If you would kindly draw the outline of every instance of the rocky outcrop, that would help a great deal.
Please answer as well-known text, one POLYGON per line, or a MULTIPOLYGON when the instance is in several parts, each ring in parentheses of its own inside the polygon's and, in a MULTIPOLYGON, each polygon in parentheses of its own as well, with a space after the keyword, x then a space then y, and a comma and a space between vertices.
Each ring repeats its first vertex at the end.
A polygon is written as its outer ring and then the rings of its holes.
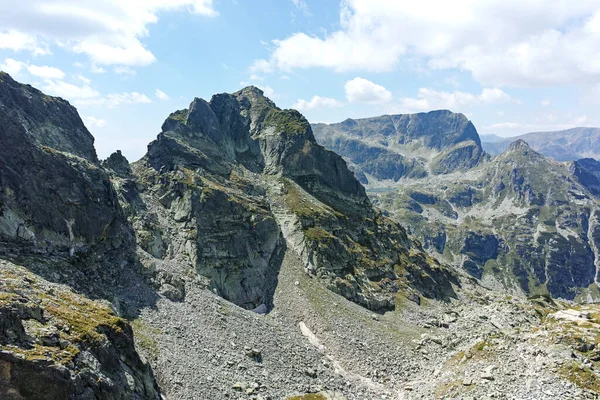
POLYGON ((94 139, 83 123, 75 108, 63 99, 46 95, 29 85, 21 84, 15 81, 7 74, 0 71, 0 110, 8 114, 9 119, 21 127, 42 146, 59 151, 66 152, 86 159, 94 163, 98 162, 94 146, 94 139))
POLYGON ((100 400, 135 399, 157 399, 161 398, 150 367, 141 360, 134 348, 132 329, 126 321, 115 316, 107 306, 92 301, 58 285, 54 285, 11 263, 0 260, 0 392, 5 400, 46 399, 66 399, 81 400, 93 398, 100 400))
POLYGON ((343 156, 353 167, 357 173, 368 174, 365 183, 369 183, 369 176, 375 181, 391 181, 396 182, 401 178, 421 178, 429 174, 446 174, 453 171, 469 169, 477 165, 486 158, 481 147, 481 141, 473 124, 463 114, 456 114, 445 110, 426 113, 384 116, 355 120, 350 119, 336 124, 314 124, 313 128, 318 141, 326 147, 343 156))
MULTIPOLYGON (((78 152, 82 155, 89 155, 89 160, 63 151, 79 146, 80 137, 73 132, 72 126, 81 122, 74 109, 64 101, 46 96, 32 88, 15 83, 4 74, 0 86, 0 93, 28 91, 32 115, 1 99, 0 118, 0 140, 3 144, 0 149, 0 240, 48 254, 56 252, 69 253, 89 253, 92 248, 101 247, 107 249, 118 248, 131 237, 131 231, 118 203, 116 194, 105 171, 94 162, 95 157, 89 149, 78 152), (39 103, 59 107, 56 111, 62 119, 71 116, 76 120, 58 126, 53 134, 60 150, 45 145, 48 134, 43 141, 39 136, 42 131, 35 132, 35 126, 53 126, 63 121, 37 119, 47 116, 34 107, 39 103), (69 134, 59 139, 62 128, 69 134)), ((85 149, 86 141, 82 140, 81 147, 85 149)), ((15 94, 11 99, 19 97, 15 94)))
POLYGON ((403 229, 373 209, 363 186, 358 182, 341 157, 317 144, 310 125, 298 111, 278 109, 258 88, 250 87, 232 94, 217 94, 209 102, 195 98, 188 109, 172 113, 163 124, 163 130, 149 146, 147 155, 132 167, 142 203, 135 206, 125 204, 124 209, 132 209, 131 221, 137 232, 138 244, 151 256, 160 260, 170 260, 209 279, 212 290, 229 300, 250 310, 264 304, 270 307, 283 252, 288 246, 302 255, 307 272, 320 278, 329 288, 362 305, 375 310, 394 308, 395 292, 404 291, 427 297, 446 298, 454 295, 451 283, 458 283, 448 270, 423 254, 418 244, 409 239, 403 229))
POLYGON ((591 158, 587 158, 572 162, 569 167, 570 171, 578 182, 589 190, 593 194, 598 197, 600 197, 600 162, 591 158))
POLYGON ((116 317, 108 308, 40 277, 66 282, 84 293, 98 293, 107 297, 115 288, 100 285, 105 281, 132 273, 134 247, 133 232, 122 210, 108 174, 97 162, 92 139, 73 107, 63 100, 47 96, 29 86, 18 84, 3 72, 0 76, 0 222, 0 393, 7 399, 50 399, 60 398, 85 399, 159 399, 158 389, 149 367, 141 361, 134 347, 131 327, 126 321, 116 317), (15 260, 26 268, 15 266, 15 260))

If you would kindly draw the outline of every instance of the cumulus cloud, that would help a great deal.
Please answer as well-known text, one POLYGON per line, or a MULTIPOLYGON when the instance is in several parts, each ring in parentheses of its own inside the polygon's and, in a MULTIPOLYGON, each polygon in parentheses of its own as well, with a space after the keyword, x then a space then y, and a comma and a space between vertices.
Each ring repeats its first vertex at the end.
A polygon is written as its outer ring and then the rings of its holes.
POLYGON ((136 92, 130 92, 126 93, 116 94, 111 94, 107 95, 106 99, 106 103, 109 108, 114 108, 119 106, 123 104, 144 104, 153 102, 146 95, 136 92))
POLYGON ((132 67, 147 65, 155 61, 155 57, 140 40, 148 35, 148 25, 157 22, 159 12, 186 9, 191 12, 208 16, 217 16, 212 0, 107 0, 103 1, 91 0, 63 0, 52 2, 41 0, 32 0, 25 2, 17 0, 3 0, 0 5, 0 49, 25 50, 37 54, 46 54, 50 52, 49 45, 56 45, 76 53, 84 54, 89 57, 93 65, 120 65, 132 67))
POLYGON ((17 74, 22 71, 26 71, 30 74, 34 76, 46 79, 60 79, 64 78, 65 74, 62 70, 54 67, 41 65, 34 65, 24 62, 18 61, 10 58, 6 58, 4 63, 0 65, 0 68, 10 74, 17 74))
POLYGON ((333 98, 323 97, 316 95, 310 100, 299 99, 292 107, 298 110, 303 111, 321 108, 332 108, 339 107, 343 106, 343 103, 333 98))
POLYGON ((419 88, 417 97, 413 98, 406 97, 401 99, 399 104, 391 106, 399 112, 422 111, 428 111, 434 109, 449 109, 455 111, 463 111, 467 108, 475 106, 502 103, 510 101, 511 97, 505 92, 497 88, 484 88, 480 94, 476 94, 458 91, 452 92, 438 91, 428 88, 419 88))
POLYGON ((96 98, 101 94, 92 88, 86 82, 82 85, 77 85, 58 80, 46 80, 42 90, 52 95, 62 97, 70 101, 96 98))
POLYGON ((164 92, 156 88, 155 95, 159 100, 161 100, 165 101, 170 99, 170 97, 164 92))
POLYGON ((97 118, 92 116, 84 116, 82 118, 84 122, 87 127, 92 127, 101 128, 105 126, 106 126, 106 120, 97 118))
POLYGON ((357 77, 345 83, 344 87, 347 100, 351 103, 360 103, 381 104, 390 102, 392 99, 392 94, 384 87, 380 85, 363 78, 357 77))
POLYGON ((450 2, 445 0, 423 0, 415 2, 392 0, 343 0, 340 13, 340 29, 320 36, 311 35, 301 32, 273 41, 273 49, 268 59, 256 60, 251 68, 256 72, 286 71, 296 68, 324 67, 337 71, 363 70, 376 72, 393 70, 402 59, 417 58, 424 59, 429 69, 442 69, 459 68, 470 72, 484 86, 540 86, 569 83, 596 82, 600 74, 600 5, 598 1, 540 0, 458 0, 450 2))
MULTIPOLYGON (((6 49, 15 51, 24 50, 30 51, 35 55, 45 55, 50 54, 47 44, 32 35, 13 30, 7 30, 5 31, 0 31, 0 49, 6 49)), ((0 4, 0 11, 2 11, 2 7, 0 4)))

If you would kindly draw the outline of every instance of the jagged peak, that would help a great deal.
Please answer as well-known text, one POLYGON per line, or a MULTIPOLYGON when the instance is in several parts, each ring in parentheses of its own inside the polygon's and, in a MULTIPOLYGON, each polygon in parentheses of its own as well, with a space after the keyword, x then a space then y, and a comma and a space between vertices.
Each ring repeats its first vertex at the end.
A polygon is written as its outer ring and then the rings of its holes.
POLYGON ((235 96, 240 95, 248 95, 252 94, 256 96, 267 97, 264 95, 264 91, 257 87, 253 85, 252 85, 245 87, 238 91, 234 93, 235 96))
POLYGON ((7 110, 12 120, 19 125, 23 125, 30 136, 40 145, 59 151, 72 154, 86 159, 94 163, 99 162, 94 147, 94 138, 88 130, 75 108, 67 101, 59 97, 50 96, 31 86, 14 80, 8 73, 3 72, 0 76, 0 106, 7 110))
POLYGON ((107 159, 102 161, 102 166, 106 169, 113 171, 117 175, 123 177, 129 176, 132 173, 129 162, 126 157, 122 154, 121 150, 117 150, 110 155, 107 159))
POLYGON ((543 155, 537 152, 532 148, 531 148, 527 142, 521 139, 519 139, 510 144, 510 146, 505 151, 498 156, 500 159, 507 160, 513 160, 520 159, 524 157, 531 159, 539 160, 546 159, 543 155))
POLYGON ((522 139, 518 139, 510 144, 507 151, 530 150, 531 149, 528 143, 522 139))

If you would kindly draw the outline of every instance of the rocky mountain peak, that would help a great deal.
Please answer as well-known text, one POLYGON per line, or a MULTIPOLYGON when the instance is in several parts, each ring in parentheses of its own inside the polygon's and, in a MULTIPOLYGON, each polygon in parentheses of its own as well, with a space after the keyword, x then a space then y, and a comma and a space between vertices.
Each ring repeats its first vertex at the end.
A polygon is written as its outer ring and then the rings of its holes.
POLYGON ((27 133, 33 137, 39 145, 78 156, 93 162, 98 161, 94 147, 94 139, 83 123, 75 108, 66 101, 60 98, 47 95, 29 85, 19 83, 14 80, 6 73, 0 73, 0 108, 9 114, 10 118, 23 126, 27 133))
POLYGON ((102 161, 102 166, 106 169, 113 172, 117 175, 124 178, 130 176, 132 172, 129 162, 122 154, 121 150, 117 150, 117 151, 111 154, 107 159, 102 161))
POLYGON ((375 185, 380 181, 391 181, 396 182, 401 178, 417 178, 433 174, 445 174, 458 170, 464 170, 480 164, 487 157, 483 151, 477 130, 465 115, 445 110, 438 110, 425 113, 398 115, 385 115, 377 117, 353 120, 349 119, 337 124, 313 124, 314 135, 320 143, 345 157, 363 184, 375 185))
POLYGON ((519 139, 511 143, 507 150, 512 152, 519 151, 527 151, 531 150, 531 148, 526 141, 522 140, 523 139, 519 139))

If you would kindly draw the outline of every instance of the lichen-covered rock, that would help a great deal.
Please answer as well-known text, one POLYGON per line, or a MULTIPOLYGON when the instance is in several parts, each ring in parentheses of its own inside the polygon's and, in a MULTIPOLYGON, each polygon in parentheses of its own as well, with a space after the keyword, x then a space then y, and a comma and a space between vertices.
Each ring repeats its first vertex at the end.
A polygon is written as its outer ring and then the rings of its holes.
POLYGON ((160 399, 160 394, 150 367, 142 361, 135 351, 131 326, 124 320, 115 316, 107 306, 87 299, 62 286, 50 283, 9 262, 0 261, 0 392, 5 400, 62 399, 84 400, 92 398, 100 400, 135 399, 160 399))

